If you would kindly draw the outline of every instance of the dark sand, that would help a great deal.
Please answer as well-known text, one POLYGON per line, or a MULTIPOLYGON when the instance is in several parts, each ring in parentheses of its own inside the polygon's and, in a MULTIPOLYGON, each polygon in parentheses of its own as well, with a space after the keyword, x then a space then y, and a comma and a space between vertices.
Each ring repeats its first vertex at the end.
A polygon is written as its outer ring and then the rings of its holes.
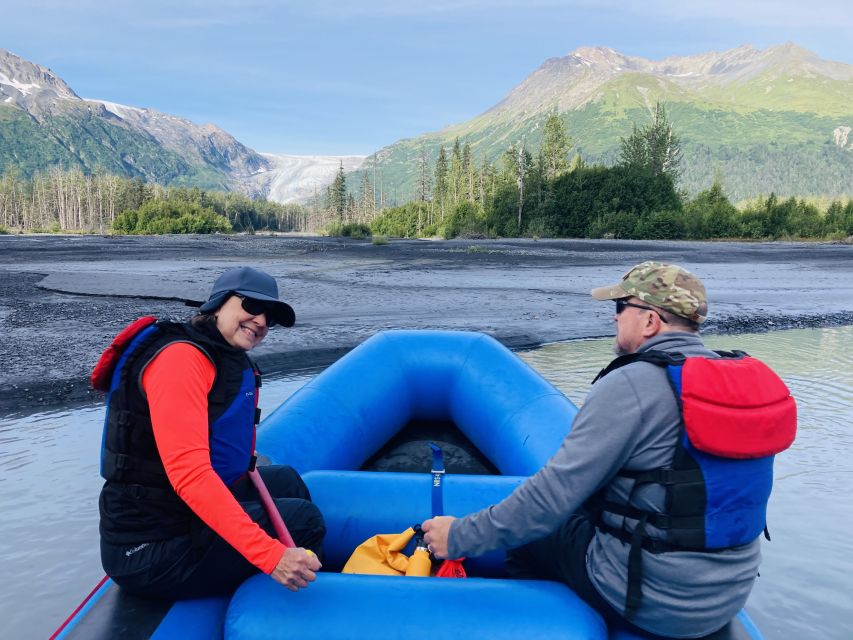
POLYGON ((837 244, 772 243, 712 243, 546 240, 393 240, 383 247, 364 240, 295 237, 221 236, 102 237, 101 236, 0 236, 0 415, 97 400, 99 396, 88 389, 88 376, 101 351, 121 328, 143 314, 186 319, 193 311, 182 304, 184 298, 205 299, 215 277, 228 267, 249 264, 275 274, 284 297, 296 310, 297 324, 292 330, 276 329, 253 354, 267 374, 322 367, 378 331, 396 328, 486 331, 513 349, 566 339, 613 335, 612 305, 591 300, 590 288, 615 282, 632 264, 653 258, 682 264, 704 279, 709 292, 710 313, 705 332, 751 332, 793 327, 813 327, 853 324, 853 246, 837 244))

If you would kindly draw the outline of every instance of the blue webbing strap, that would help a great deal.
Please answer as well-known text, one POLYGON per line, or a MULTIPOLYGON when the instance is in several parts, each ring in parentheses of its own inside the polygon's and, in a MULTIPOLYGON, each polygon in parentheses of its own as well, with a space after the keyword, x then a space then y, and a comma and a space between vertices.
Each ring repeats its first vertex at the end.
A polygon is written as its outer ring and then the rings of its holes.
POLYGON ((429 445, 432 451, 432 517, 444 515, 443 500, 443 477, 445 474, 443 455, 441 448, 430 441, 429 445))

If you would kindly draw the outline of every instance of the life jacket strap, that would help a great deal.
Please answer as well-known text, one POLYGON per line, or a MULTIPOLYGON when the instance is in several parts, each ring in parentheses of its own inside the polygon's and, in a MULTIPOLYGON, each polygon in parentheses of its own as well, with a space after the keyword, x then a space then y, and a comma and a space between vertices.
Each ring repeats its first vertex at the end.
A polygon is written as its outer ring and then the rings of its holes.
POLYGON ((640 471, 624 470, 619 471, 616 475, 622 477, 632 479, 641 484, 650 483, 665 485, 672 485, 680 483, 700 481, 703 479, 701 472, 697 469, 682 469, 660 468, 659 469, 645 470, 640 471))
POLYGON ((432 451, 432 517, 444 515, 443 498, 443 480, 445 473, 445 469, 442 449, 434 443, 430 441, 429 445, 432 451))
POLYGON ((104 468, 110 478, 115 478, 120 482, 121 472, 130 471, 135 471, 153 475, 157 477, 164 476, 165 472, 162 462, 159 460, 144 459, 114 452, 106 449, 103 456, 104 468))
POLYGON ((682 515, 676 516, 645 511, 625 504, 603 500, 595 506, 600 505, 603 511, 625 518, 646 522, 656 528, 662 530, 685 529, 703 529, 705 522, 705 517, 704 513, 692 515, 682 515))
POLYGON ((646 523, 646 516, 643 516, 631 534, 628 562, 628 573, 624 617, 630 620, 636 613, 642 601, 642 543, 644 539, 643 535, 646 523))

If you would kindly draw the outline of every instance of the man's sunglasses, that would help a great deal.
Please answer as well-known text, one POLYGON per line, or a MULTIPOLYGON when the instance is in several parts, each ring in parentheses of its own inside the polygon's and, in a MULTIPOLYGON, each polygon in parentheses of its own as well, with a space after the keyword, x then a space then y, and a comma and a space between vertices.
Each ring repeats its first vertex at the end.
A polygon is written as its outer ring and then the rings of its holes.
POLYGON ((265 314, 268 327, 273 327, 276 323, 272 316, 268 305, 263 301, 251 298, 238 293, 233 294, 240 299, 242 308, 248 313, 255 316, 265 314))
POLYGON ((639 308, 637 309, 652 311, 658 315, 662 322, 667 323, 667 320, 656 310, 650 307, 630 302, 625 299, 615 299, 616 309, 616 315, 620 314, 628 307, 639 308))

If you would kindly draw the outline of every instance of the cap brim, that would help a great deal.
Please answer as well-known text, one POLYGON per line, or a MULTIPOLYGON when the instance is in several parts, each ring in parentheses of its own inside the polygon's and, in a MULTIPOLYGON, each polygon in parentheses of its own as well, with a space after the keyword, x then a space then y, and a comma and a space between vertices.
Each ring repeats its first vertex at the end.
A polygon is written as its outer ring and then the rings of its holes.
POLYGON ((591 296, 597 300, 613 300, 628 297, 632 295, 624 289, 620 284, 615 284, 613 285, 591 289, 591 296))
POLYGON ((275 323, 285 327, 292 327, 295 322, 295 313, 291 306, 286 303, 279 301, 269 302, 269 310, 268 314, 275 323))
POLYGON ((285 327, 292 327, 295 322, 295 313, 290 305, 266 294, 246 289, 240 289, 235 292, 250 298, 268 303, 269 311, 269 315, 276 323, 285 327))

